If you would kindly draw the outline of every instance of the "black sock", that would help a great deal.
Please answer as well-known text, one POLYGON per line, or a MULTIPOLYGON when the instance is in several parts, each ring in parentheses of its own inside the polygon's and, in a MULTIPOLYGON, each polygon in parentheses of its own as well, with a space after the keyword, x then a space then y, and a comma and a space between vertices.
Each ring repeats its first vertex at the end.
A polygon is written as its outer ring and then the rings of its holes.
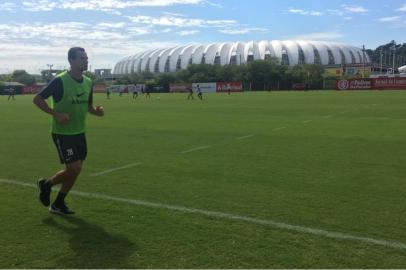
POLYGON ((54 204, 57 205, 64 205, 64 200, 67 195, 66 193, 59 192, 56 199, 55 200, 54 204))

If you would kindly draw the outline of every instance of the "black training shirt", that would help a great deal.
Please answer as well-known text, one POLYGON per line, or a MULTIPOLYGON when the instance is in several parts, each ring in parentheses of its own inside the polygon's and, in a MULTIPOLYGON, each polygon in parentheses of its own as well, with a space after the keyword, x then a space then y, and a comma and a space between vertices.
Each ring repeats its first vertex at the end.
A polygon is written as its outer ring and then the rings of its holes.
MULTIPOLYGON (((44 88, 43 88, 39 94, 42 98, 47 99, 51 96, 53 97, 54 102, 58 103, 62 98, 64 92, 62 79, 60 77, 56 77, 44 88)), ((93 105, 93 88, 92 86, 91 92, 89 96, 89 105, 93 105)), ((83 78, 79 81, 75 79, 73 79, 79 83, 83 83, 83 78)))

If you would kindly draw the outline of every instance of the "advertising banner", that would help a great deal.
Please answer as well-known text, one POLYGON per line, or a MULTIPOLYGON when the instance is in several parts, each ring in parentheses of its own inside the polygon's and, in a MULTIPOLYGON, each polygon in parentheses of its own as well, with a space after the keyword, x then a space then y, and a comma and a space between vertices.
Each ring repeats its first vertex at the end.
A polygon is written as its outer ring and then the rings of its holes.
POLYGON ((106 85, 102 84, 94 84, 93 87, 93 92, 96 93, 105 93, 106 91, 106 85))
POLYGON ((406 91, 406 78, 404 77, 388 77, 384 78, 378 78, 372 79, 373 83, 373 88, 376 89, 405 89, 406 91))
POLYGON ((197 92, 197 86, 199 85, 201 92, 208 93, 215 93, 216 91, 216 89, 217 83, 213 82, 209 83, 194 83, 192 84, 193 92, 197 92))
POLYGON ((46 85, 42 86, 38 85, 35 85, 31 86, 23 86, 22 89, 22 94, 36 94, 40 92, 45 86, 46 85))
POLYGON ((242 82, 217 82, 216 91, 219 92, 242 92, 243 90, 243 86, 242 82))
POLYGON ((337 90, 368 90, 372 89, 387 90, 398 90, 402 89, 406 90, 406 78, 402 77, 379 77, 381 78, 363 79, 339 80, 337 82, 336 86, 337 90))
POLYGON ((297 90, 306 90, 306 83, 293 83, 292 85, 292 89, 297 90))
POLYGON ((141 93, 145 91, 146 87, 145 84, 136 84, 133 90, 134 90, 141 93))
POLYGON ((179 83, 177 84, 170 84, 170 92, 175 93, 186 93, 190 91, 188 90, 192 88, 192 83, 179 83))
POLYGON ((338 80, 336 86, 337 90, 368 90, 372 89, 372 80, 368 79, 352 79, 348 80, 338 80))

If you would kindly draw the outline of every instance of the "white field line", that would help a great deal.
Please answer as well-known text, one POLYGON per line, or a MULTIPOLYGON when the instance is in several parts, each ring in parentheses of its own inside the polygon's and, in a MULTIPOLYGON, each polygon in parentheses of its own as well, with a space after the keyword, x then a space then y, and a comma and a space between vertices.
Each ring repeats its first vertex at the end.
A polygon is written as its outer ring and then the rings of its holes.
POLYGON ((200 146, 202 147, 198 147, 191 149, 180 152, 180 154, 184 154, 192 152, 201 150, 206 149, 212 147, 210 146, 200 146))
MULTIPOLYGON (((346 233, 330 231, 321 229, 296 225, 270 220, 260 219, 228 213, 190 208, 179 206, 156 203, 139 200, 128 199, 95 193, 76 191, 71 191, 70 193, 81 197, 90 198, 94 198, 109 201, 125 203, 127 204, 141 206, 152 208, 165 209, 191 214, 199 214, 205 216, 228 220, 241 221, 253 224, 263 225, 285 230, 325 237, 335 239, 366 243, 379 246, 383 246, 398 249, 406 250, 406 244, 398 241, 378 239, 353 235, 346 233)), ((0 183, 32 188, 36 188, 36 185, 9 179, 0 179, 0 183)))
POLYGON ((306 120, 301 123, 306 124, 312 122, 314 120, 306 120))
POLYGON ((142 164, 138 162, 139 163, 134 163, 119 167, 115 168, 113 168, 96 173, 91 174, 90 176, 94 177, 98 176, 112 172, 119 170, 126 169, 132 167, 138 166, 142 164))
POLYGON ((240 140, 246 139, 256 136, 254 134, 250 134, 251 135, 241 136, 243 137, 238 137, 235 139, 240 140))
POLYGON ((333 115, 327 115, 322 117, 325 119, 327 119, 333 117, 333 115))
POLYGON ((288 127, 284 126, 282 127, 281 127, 273 129, 273 131, 277 131, 280 130, 285 129, 288 127))

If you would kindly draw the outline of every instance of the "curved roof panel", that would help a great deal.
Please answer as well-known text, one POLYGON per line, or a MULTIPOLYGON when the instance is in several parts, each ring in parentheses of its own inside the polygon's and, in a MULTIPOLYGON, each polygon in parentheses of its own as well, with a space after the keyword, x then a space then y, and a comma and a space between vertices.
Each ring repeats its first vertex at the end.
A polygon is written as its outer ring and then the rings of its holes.
POLYGON ((148 70, 151 72, 173 72, 179 69, 186 69, 189 64, 201 64, 203 60, 207 64, 214 64, 216 57, 221 58, 215 62, 221 65, 237 64, 238 65, 244 64, 251 60, 265 59, 269 55, 279 58, 281 63, 284 56, 284 64, 288 64, 291 66, 304 63, 309 64, 313 64, 319 59, 322 65, 334 65, 358 63, 370 63, 370 59, 367 54, 364 54, 362 49, 344 44, 331 42, 298 40, 288 40, 282 41, 276 40, 270 41, 264 40, 262 41, 213 43, 208 45, 196 44, 192 45, 150 50, 126 57, 117 62, 113 70, 113 74, 121 75, 142 72, 148 70))

